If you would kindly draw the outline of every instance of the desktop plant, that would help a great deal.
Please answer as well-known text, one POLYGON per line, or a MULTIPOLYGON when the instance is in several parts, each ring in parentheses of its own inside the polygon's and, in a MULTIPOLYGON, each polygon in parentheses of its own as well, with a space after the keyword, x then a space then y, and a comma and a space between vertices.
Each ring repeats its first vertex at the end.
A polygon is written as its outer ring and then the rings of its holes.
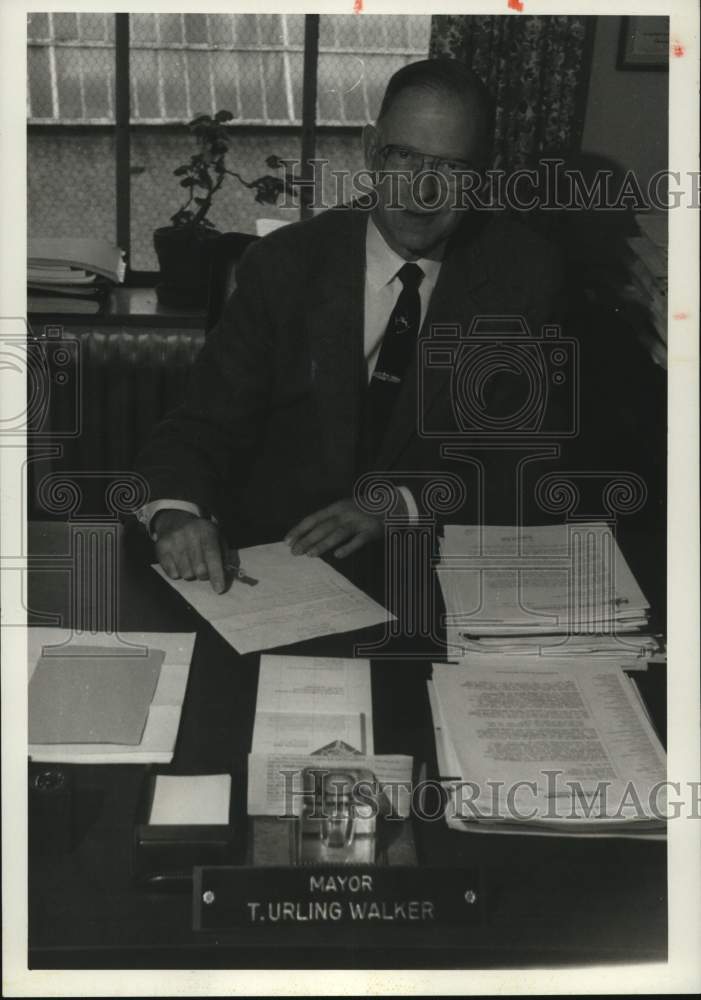
POLYGON ((214 198, 228 176, 235 178, 239 183, 255 192, 255 201, 264 204, 275 204, 282 192, 293 192, 293 183, 287 162, 272 154, 265 161, 270 169, 283 169, 283 177, 267 174, 249 182, 226 165, 231 137, 226 124, 235 117, 228 110, 220 110, 213 115, 199 114, 187 126, 197 145, 197 150, 186 163, 179 165, 173 172, 187 193, 187 200, 171 217, 171 224, 154 231, 154 245, 158 257, 161 279, 156 289, 159 301, 167 305, 196 306, 206 303, 209 266, 208 248, 211 240, 221 234, 208 217, 214 198))

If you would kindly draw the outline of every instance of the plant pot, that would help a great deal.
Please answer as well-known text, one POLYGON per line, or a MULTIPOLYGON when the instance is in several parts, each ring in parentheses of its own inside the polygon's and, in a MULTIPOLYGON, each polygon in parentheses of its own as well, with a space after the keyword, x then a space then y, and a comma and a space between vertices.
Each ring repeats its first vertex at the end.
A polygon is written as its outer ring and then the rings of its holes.
POLYGON ((167 226, 155 230, 153 236, 156 253, 158 258, 161 280, 156 287, 157 301, 168 306, 194 307, 207 305, 210 263, 209 251, 212 241, 221 235, 217 230, 202 226, 167 226))

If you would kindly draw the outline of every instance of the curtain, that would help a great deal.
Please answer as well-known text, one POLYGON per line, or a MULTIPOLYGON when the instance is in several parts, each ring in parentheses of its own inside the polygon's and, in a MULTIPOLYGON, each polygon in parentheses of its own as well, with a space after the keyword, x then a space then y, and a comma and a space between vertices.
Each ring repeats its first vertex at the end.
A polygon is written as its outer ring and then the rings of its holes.
POLYGON ((595 19, 591 16, 433 15, 431 25, 430 56, 456 58, 470 66, 485 83, 494 97, 496 106, 494 167, 509 170, 528 165, 540 156, 570 154, 577 151, 581 140, 582 116, 591 60, 591 44, 595 19))

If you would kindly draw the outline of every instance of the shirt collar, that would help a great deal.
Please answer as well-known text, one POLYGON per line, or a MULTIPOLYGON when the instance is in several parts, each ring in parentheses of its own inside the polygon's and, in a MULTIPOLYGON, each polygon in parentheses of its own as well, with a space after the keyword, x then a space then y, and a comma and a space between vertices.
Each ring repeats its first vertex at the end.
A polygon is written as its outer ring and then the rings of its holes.
MULTIPOLYGON (((373 288, 380 289, 389 283, 406 261, 387 244, 370 214, 368 220, 366 242, 366 269, 367 279, 373 288)), ((416 261, 423 271, 425 276, 421 287, 435 285, 442 262, 434 259, 422 258, 416 261)))

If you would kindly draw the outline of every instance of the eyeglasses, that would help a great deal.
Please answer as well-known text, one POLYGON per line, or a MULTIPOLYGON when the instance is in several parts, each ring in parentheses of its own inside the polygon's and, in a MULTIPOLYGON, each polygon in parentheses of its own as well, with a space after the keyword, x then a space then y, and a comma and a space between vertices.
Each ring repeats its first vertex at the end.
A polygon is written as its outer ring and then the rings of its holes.
POLYGON ((389 144, 381 148, 379 152, 385 170, 416 174, 426 169, 431 170, 443 176, 446 180, 451 181, 475 169, 473 165, 463 159, 445 158, 423 153, 409 146, 389 144))

